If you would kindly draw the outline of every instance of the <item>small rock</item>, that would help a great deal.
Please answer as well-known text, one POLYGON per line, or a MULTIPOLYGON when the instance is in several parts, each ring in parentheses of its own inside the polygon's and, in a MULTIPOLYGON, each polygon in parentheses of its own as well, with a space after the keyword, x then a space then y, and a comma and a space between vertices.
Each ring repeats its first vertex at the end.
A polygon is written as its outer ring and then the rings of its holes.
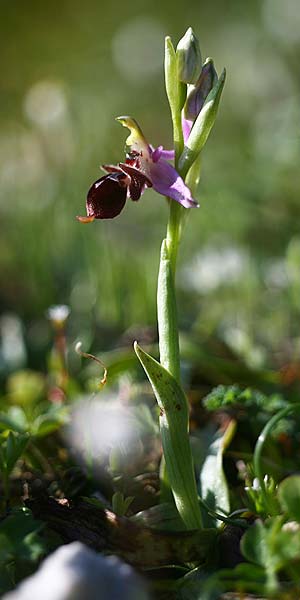
POLYGON ((2 600, 121 600, 149 600, 148 594, 141 579, 130 566, 114 556, 105 556, 98 554, 78 541, 62 546, 45 559, 38 571, 33 575, 25 580, 13 591, 4 596, 2 600))

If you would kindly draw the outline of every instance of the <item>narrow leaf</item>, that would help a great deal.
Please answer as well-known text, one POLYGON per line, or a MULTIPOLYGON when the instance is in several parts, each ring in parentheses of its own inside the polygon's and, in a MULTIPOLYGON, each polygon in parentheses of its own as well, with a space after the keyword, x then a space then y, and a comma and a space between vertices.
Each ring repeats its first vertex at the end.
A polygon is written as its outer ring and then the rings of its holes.
MULTIPOLYGON (((225 514, 230 511, 229 496, 227 484, 223 468, 223 453, 226 447, 230 442, 235 431, 236 423, 232 419, 224 432, 218 431, 214 436, 209 446, 207 454, 201 470, 199 484, 201 496, 208 506, 212 509, 225 514)), ((218 524, 217 520, 210 516, 210 521, 205 525, 214 526, 218 524)))
POLYGON ((163 449, 169 479, 177 509, 183 521, 188 529, 202 528, 201 516, 197 494, 191 450, 189 441, 188 426, 188 410, 187 401, 183 392, 173 376, 153 358, 142 350, 135 341, 134 348, 151 384, 160 409, 160 426, 163 449))
POLYGON ((18 460, 27 446, 29 439, 29 435, 25 434, 15 434, 10 432, 7 439, 6 450, 6 466, 7 474, 10 474, 18 460))
POLYGON ((174 531, 184 531, 185 527, 174 504, 169 502, 155 505, 134 515, 131 519, 134 522, 155 529, 167 531, 167 530, 174 531))

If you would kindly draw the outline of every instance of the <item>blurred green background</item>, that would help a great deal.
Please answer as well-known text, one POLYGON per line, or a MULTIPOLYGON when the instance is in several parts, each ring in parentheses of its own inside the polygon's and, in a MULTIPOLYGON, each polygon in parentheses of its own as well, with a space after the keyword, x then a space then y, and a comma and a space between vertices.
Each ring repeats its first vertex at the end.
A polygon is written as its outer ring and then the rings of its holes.
POLYGON ((170 147, 172 134, 163 76, 164 35, 171 35, 175 44, 191 24, 200 39, 203 57, 213 56, 218 72, 226 65, 228 76, 216 125, 205 149, 198 197, 201 207, 188 222, 181 250, 178 278, 180 326, 204 345, 212 336, 222 341, 251 366, 260 367, 296 360, 300 349, 299 322, 300 292, 300 169, 299 103, 300 9, 298 0, 226 0, 175 2, 168 1, 105 3, 94 0, 28 1, 1 0, 1 23, 0 220, 0 293, 1 323, 0 368, 2 373, 23 365, 41 367, 52 337, 45 313, 50 304, 70 304, 69 343, 82 338, 85 347, 101 352, 129 339, 134 328, 150 328, 150 339, 156 339, 156 282, 160 241, 164 235, 168 210, 163 198, 148 190, 139 203, 128 202, 123 214, 115 220, 83 226, 74 217, 85 214, 85 197, 90 184, 100 176, 99 164, 122 161, 126 132, 114 121, 115 115, 130 114, 138 120, 151 144, 170 147))

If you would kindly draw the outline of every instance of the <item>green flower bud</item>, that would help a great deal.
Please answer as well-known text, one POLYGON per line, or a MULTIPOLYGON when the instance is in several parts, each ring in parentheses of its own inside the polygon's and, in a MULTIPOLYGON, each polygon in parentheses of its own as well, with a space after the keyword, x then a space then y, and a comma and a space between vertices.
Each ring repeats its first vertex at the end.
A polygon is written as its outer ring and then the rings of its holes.
POLYGON ((208 57, 204 64, 199 78, 195 86, 189 86, 189 89, 184 109, 185 118, 192 121, 196 119, 201 110, 208 95, 218 80, 218 77, 212 59, 208 57))
POLYGON ((219 104, 226 77, 226 71, 224 69, 220 77, 209 94, 202 109, 196 119, 179 161, 179 170, 183 179, 197 158, 206 142, 216 119, 219 104))
POLYGON ((187 84, 193 84, 197 82, 202 65, 201 51, 200 50, 199 42, 191 27, 190 27, 178 44, 176 49, 177 71, 178 80, 187 84))

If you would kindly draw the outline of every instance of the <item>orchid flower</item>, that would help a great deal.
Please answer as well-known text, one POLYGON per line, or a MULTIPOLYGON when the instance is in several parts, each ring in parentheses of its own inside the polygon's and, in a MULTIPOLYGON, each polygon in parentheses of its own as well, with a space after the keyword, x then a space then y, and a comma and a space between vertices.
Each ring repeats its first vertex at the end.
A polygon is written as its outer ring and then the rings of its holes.
POLYGON ((103 165, 103 169, 108 173, 92 184, 87 195, 86 205, 87 217, 76 217, 80 222, 89 223, 97 219, 113 218, 120 214, 124 207, 128 197, 137 202, 147 187, 151 187, 160 194, 176 201, 186 208, 194 208, 199 206, 192 197, 191 192, 174 167, 170 165, 168 161, 174 159, 174 151, 164 150, 161 145, 155 149, 147 142, 138 124, 132 117, 117 117, 119 122, 131 131, 126 143, 129 150, 125 162, 121 162, 117 165, 103 165))

